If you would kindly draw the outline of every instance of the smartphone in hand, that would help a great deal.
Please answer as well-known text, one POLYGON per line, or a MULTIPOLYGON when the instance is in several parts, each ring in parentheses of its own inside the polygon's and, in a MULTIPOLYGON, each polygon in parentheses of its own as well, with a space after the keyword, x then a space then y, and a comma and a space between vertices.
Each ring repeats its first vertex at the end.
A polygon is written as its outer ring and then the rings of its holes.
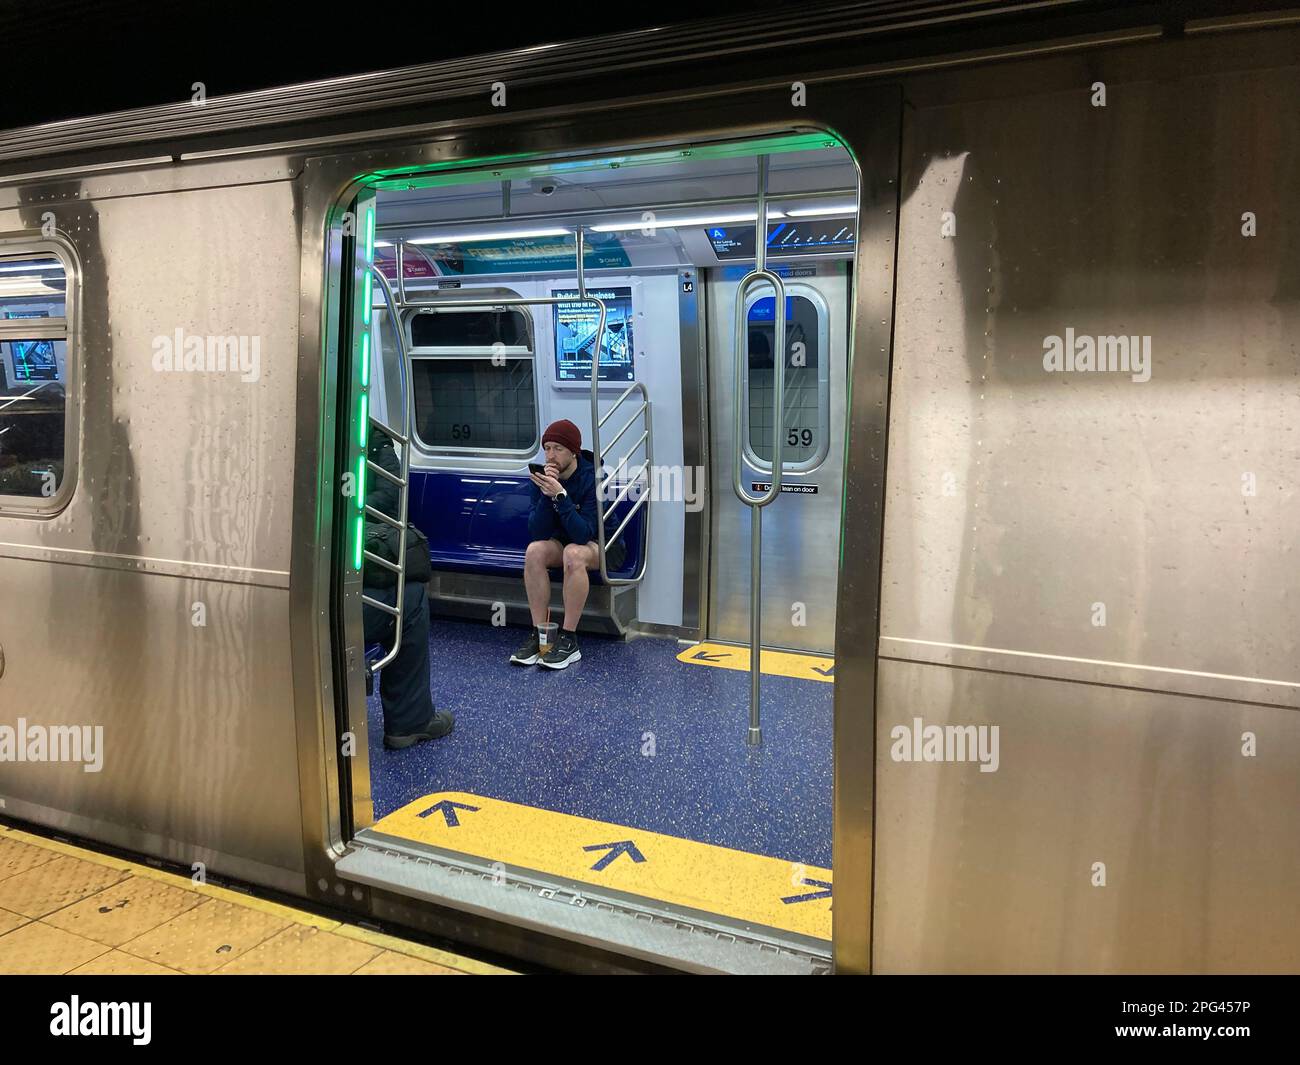
POLYGON ((542 464, 529 462, 528 467, 531 472, 540 476, 544 476, 546 472, 546 467, 542 464))

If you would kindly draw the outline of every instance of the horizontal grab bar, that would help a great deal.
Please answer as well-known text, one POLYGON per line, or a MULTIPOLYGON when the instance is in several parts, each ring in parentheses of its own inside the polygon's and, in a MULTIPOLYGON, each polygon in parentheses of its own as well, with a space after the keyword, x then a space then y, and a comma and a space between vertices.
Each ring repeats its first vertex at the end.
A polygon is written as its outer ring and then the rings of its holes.
POLYGON ((363 594, 362 600, 365 604, 381 610, 395 617, 400 619, 401 614, 396 608, 377 600, 363 594))
MULTIPOLYGON (((605 479, 601 483, 598 489, 598 494, 603 493, 618 475, 620 470, 624 469, 631 458, 649 438, 649 430, 645 430, 636 442, 626 453, 605 479)), ((647 456, 647 465, 649 462, 649 456, 647 456)))
POLYGON ((650 500, 650 495, 646 492, 630 510, 628 514, 619 526, 611 538, 607 539, 606 550, 611 545, 616 542, 638 509, 650 500))
POLYGON ((401 571, 396 564, 367 550, 364 553, 365 558, 387 569, 391 572, 397 573, 401 571))
POLYGON ((648 401, 643 401, 640 407, 636 410, 628 421, 609 443, 602 448, 602 453, 598 458, 603 461, 604 457, 611 451, 616 443, 649 406, 648 401))
POLYGON ((620 493, 610 505, 603 513, 604 518, 608 518, 613 511, 626 497, 629 491, 640 481, 642 474, 646 471, 651 461, 647 458, 646 462, 641 465, 633 476, 624 486, 620 493))
POLYGON ((366 514, 375 518, 395 528, 404 532, 406 527, 404 523, 367 504, 364 509, 366 514))
POLYGON ((639 390, 648 401, 648 395, 643 384, 639 382, 633 382, 620 395, 613 403, 603 416, 599 418, 598 425, 602 427, 628 396, 639 390))
POLYGON ((400 487, 405 487, 407 483, 404 479, 371 460, 367 459, 367 468, 379 474, 400 487))

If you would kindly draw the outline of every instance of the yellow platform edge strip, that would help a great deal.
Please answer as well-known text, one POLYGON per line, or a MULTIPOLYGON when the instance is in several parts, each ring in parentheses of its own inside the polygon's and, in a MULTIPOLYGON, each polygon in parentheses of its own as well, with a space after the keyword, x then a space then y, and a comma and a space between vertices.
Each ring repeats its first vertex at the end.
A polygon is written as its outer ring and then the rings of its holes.
POLYGON ((373 825, 372 830, 445 850, 474 856, 501 868, 503 885, 508 882, 511 870, 532 872, 733 919, 766 929, 775 929, 829 942, 831 931, 830 870, 651 831, 460 792, 433 793, 395 810, 373 825))

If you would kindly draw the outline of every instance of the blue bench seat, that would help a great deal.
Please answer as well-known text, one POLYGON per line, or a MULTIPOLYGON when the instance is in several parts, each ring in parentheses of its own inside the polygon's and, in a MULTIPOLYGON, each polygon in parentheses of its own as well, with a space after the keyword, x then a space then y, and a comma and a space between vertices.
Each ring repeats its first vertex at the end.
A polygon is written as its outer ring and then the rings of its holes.
MULTIPOLYGON (((410 520, 428 537, 433 570, 500 576, 521 577, 529 538, 527 525, 533 485, 527 476, 411 469, 410 520)), ((619 540, 627 546, 622 568, 610 572, 611 577, 626 578, 637 573, 645 546, 646 505, 639 509, 619 540)), ((635 502, 630 492, 606 522, 606 536, 612 535, 635 502)), ((598 573, 590 574, 593 584, 603 583, 598 573)))

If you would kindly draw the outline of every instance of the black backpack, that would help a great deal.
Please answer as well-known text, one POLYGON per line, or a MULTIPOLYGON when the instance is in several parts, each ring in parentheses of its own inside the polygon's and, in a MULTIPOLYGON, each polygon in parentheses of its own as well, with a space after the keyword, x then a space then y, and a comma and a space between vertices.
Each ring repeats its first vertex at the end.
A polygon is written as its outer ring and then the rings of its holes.
MULTIPOLYGON (((430 551, 427 537, 413 525, 407 525, 405 577, 408 582, 427 583, 432 575, 430 551)), ((400 543, 398 530, 387 523, 375 521, 366 523, 365 550, 394 564, 398 561, 400 543)), ((392 571, 382 566, 367 561, 364 574, 364 584, 372 587, 387 588, 396 586, 396 576, 392 571)))

